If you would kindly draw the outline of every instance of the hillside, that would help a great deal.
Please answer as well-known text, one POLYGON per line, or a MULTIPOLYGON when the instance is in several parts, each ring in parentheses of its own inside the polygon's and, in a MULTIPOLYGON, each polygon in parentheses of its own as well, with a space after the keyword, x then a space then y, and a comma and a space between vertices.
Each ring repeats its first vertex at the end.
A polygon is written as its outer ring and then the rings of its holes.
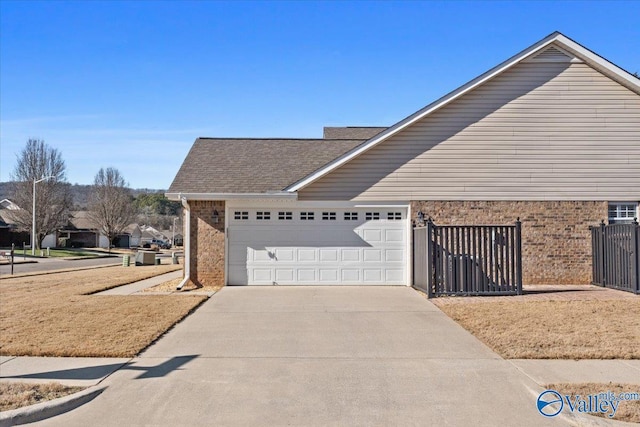
MULTIPOLYGON (((71 188, 73 196, 74 205, 74 209, 81 210, 86 208, 88 199, 91 191, 91 185, 86 185, 72 184, 71 188)), ((0 200, 7 198, 11 200, 11 190, 12 182, 0 182, 0 200)), ((134 197, 142 193, 164 193, 165 190, 151 189, 132 189, 132 193, 134 197)))

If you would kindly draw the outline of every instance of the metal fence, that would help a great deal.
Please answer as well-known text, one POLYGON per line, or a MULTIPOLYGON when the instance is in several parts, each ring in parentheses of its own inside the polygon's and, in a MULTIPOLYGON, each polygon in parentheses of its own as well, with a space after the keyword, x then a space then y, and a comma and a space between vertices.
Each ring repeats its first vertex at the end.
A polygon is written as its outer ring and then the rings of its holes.
POLYGON ((617 224, 607 225, 603 222, 600 226, 591 228, 592 238, 593 284, 633 292, 640 295, 640 252, 640 227, 637 223, 633 224, 617 224))
POLYGON ((425 227, 414 228, 414 286, 427 292, 429 297, 447 295, 511 295, 522 294, 522 267, 521 224, 519 220, 513 225, 482 225, 438 226, 428 219, 425 227))

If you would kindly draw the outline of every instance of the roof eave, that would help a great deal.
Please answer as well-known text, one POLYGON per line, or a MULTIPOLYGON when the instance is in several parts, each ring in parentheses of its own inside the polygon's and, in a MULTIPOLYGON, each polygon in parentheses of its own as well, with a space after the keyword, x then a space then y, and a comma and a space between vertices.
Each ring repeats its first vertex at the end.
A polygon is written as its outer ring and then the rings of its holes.
POLYGON ((287 191, 282 191, 280 192, 252 193, 202 193, 180 192, 168 192, 164 194, 169 200, 178 201, 184 198, 187 200, 202 200, 209 201, 214 200, 218 201, 227 200, 256 199, 276 199, 297 200, 299 193, 287 191))

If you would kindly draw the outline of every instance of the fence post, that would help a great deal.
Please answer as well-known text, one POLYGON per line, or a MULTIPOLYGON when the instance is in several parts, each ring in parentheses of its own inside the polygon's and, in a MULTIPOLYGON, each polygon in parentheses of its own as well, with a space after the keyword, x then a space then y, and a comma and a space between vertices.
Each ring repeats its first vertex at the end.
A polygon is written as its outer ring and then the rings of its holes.
POLYGON ((604 220, 601 220, 600 229, 600 246, 599 250, 601 254, 601 286, 605 287, 606 283, 606 263, 605 259, 606 255, 605 250, 605 229, 606 225, 604 220))
POLYGON ((426 223, 426 252, 427 264, 426 268, 427 294, 428 298, 432 298, 434 293, 435 279, 434 275, 435 275, 434 271, 433 258, 435 254, 434 247, 433 236, 433 232, 434 224, 429 217, 426 223))
POLYGON ((516 273, 516 291, 518 295, 522 295, 522 275, 523 277, 522 269, 522 252, 521 229, 521 222, 518 216, 515 224, 516 240, 516 266, 517 264, 516 273))
POLYGON ((633 227, 634 231, 634 235, 635 239, 633 239, 632 244, 634 246, 635 260, 632 260, 634 267, 633 275, 635 276, 635 293, 640 295, 640 232, 640 227, 638 223, 637 218, 634 218, 635 227, 633 227))

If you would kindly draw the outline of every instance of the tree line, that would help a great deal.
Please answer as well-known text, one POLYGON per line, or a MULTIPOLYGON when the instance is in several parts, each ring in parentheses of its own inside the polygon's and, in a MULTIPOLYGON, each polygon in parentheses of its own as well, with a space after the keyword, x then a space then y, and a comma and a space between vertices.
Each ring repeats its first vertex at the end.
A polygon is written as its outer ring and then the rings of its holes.
MULTIPOLYGON (((13 219, 21 229, 29 230, 33 229, 34 208, 35 204, 36 245, 37 249, 46 235, 53 233, 68 223, 73 205, 71 185, 66 178, 66 166, 60 151, 50 146, 40 139, 33 138, 28 140, 22 151, 18 154, 16 164, 10 179, 14 181, 10 195, 10 200, 22 209, 12 212, 13 219)), ((129 224, 137 222, 167 230, 173 223, 173 219, 180 216, 181 208, 180 203, 170 201, 161 193, 142 193, 134 196, 127 182, 118 169, 111 167, 101 167, 96 174, 87 201, 88 216, 100 233, 107 237, 111 245, 116 236, 122 233, 129 224)))

